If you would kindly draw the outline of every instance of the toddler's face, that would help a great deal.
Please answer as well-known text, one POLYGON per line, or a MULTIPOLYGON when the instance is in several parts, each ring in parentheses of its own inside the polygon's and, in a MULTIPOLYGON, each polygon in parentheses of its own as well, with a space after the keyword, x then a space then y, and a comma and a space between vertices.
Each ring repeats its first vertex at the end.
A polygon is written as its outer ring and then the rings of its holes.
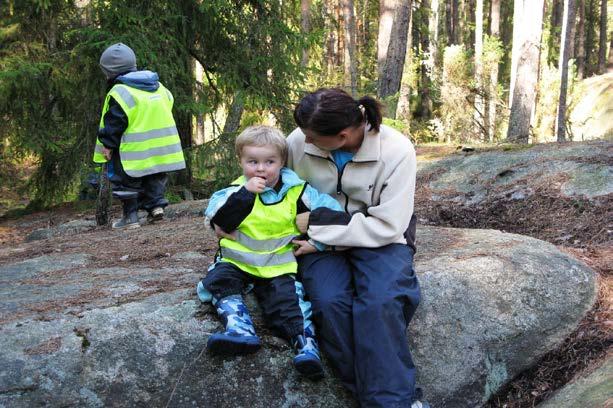
POLYGON ((241 153, 240 162, 244 176, 248 179, 255 177, 260 177, 264 179, 267 187, 273 188, 277 183, 279 179, 280 171, 284 164, 280 153, 276 147, 271 145, 263 146, 244 146, 241 153))

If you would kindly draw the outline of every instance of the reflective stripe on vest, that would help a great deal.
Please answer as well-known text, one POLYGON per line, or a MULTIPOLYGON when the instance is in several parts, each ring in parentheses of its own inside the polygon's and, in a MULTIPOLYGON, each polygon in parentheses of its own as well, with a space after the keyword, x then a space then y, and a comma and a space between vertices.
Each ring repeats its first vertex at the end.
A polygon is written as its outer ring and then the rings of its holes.
POLYGON ((229 248, 222 248, 221 254, 223 258, 235 260, 244 264, 260 267, 279 265, 295 262, 296 260, 291 250, 281 254, 274 253, 265 253, 261 254, 253 252, 249 252, 241 251, 229 248))
POLYGON ((237 231, 236 241, 253 250, 258 251, 274 251, 287 245, 294 239, 299 235, 292 235, 294 234, 288 236, 274 239, 256 240, 241 232, 237 231))
MULTIPOLYGON (((295 220, 297 209, 297 203, 307 183, 303 183, 290 188, 283 199, 277 203, 267 204, 263 203, 259 195, 256 195, 254 205, 249 215, 239 225, 236 240, 221 239, 220 243, 222 260, 236 265, 244 271, 258 277, 269 278, 285 274, 297 272, 297 264, 293 251, 293 245, 291 241, 300 234, 295 224, 295 220)), ((246 179, 242 177, 236 180, 233 184, 243 185, 246 179)))
MULTIPOLYGON (((119 151, 122 166, 126 174, 132 177, 140 177, 157 173, 185 169, 185 162, 177 129, 172 114, 173 99, 171 93, 162 85, 154 92, 148 92, 121 84, 117 84, 109 92, 106 98, 100 123, 102 128, 104 115, 108 110, 109 101, 111 96, 121 106, 128 118, 128 126, 122 136, 119 151)), ((94 162, 101 163, 107 161, 102 154, 102 146, 98 140, 94 152, 94 162)))

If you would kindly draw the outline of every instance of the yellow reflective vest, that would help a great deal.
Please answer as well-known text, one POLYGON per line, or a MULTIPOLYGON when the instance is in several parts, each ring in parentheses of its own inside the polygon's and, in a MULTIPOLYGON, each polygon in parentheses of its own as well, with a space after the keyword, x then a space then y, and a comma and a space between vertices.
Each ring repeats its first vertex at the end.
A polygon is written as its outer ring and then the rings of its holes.
MULTIPOLYGON (((291 241, 300 234, 295 224, 297 212, 297 203, 307 183, 302 183, 289 189, 281 201, 270 204, 263 203, 260 196, 256 194, 255 202, 251 212, 242 222, 237 229, 237 240, 222 238, 220 242, 221 260, 234 264, 244 271, 258 277, 271 278, 285 274, 297 272, 297 264, 291 241)), ((246 179, 242 176, 231 184, 236 185, 245 185, 246 179)))
MULTIPOLYGON (((109 103, 111 96, 119 104, 127 116, 128 120, 128 126, 122 135, 119 150, 119 154, 123 168, 126 174, 132 177, 141 177, 152 174, 185 169, 185 163, 177 128, 172 114, 173 98, 172 94, 161 84, 155 92, 144 91, 122 84, 116 84, 108 93, 105 100, 100 121, 100 129, 104 126, 104 116, 109 108, 109 103)), ((103 145, 97 139, 93 160, 97 163, 103 163, 107 161, 102 153, 103 145)))

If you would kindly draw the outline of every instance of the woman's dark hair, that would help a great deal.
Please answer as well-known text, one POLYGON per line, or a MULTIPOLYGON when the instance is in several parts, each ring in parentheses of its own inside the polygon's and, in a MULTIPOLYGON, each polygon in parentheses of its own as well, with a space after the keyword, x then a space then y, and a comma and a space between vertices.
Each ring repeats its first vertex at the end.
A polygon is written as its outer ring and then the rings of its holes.
POLYGON ((303 97, 295 108, 293 114, 295 122, 300 128, 309 129, 322 136, 331 136, 336 135, 345 128, 359 126, 366 120, 375 131, 379 131, 382 120, 381 104, 375 99, 368 95, 356 100, 343 90, 338 88, 321 88, 303 97))

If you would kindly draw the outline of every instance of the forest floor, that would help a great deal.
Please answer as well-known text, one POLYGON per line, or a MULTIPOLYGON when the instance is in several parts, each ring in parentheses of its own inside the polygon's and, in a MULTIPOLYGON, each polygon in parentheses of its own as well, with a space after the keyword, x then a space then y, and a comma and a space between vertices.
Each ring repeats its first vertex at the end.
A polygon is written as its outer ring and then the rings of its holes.
MULTIPOLYGON (((525 200, 511 211, 486 213, 478 215, 466 213, 450 218, 431 201, 421 196, 418 189, 416 200, 416 213, 429 215, 427 224, 432 225, 472 228, 493 228, 526 235, 552 242, 564 251, 583 261, 595 270, 599 277, 599 293, 597 302, 575 331, 556 349, 544 356, 540 363, 513 380, 510 385, 493 397, 488 406, 509 408, 532 407, 549 397, 556 390, 579 374, 588 372, 598 366, 612 350, 613 302, 613 247, 610 241, 593 232, 602 230, 604 214, 592 213, 584 217, 576 217, 577 210, 569 200, 558 200, 553 196, 538 200, 525 200), (569 220, 581 225, 572 225, 573 241, 557 242, 543 225, 558 225, 569 220), (529 212, 530 217, 517 217, 520 212, 529 212)), ((93 253, 93 263, 108 267, 121 265, 127 256, 145 266, 162 267, 167 263, 172 264, 172 255, 189 251, 199 252, 208 258, 198 262, 204 266, 212 259, 217 248, 217 241, 205 231, 202 218, 187 214, 152 225, 146 225, 130 234, 117 234, 105 227, 79 236, 81 240, 75 240, 75 235, 62 235, 40 241, 26 242, 26 236, 36 229, 53 227, 74 220, 94 220, 93 202, 76 202, 59 206, 47 211, 23 215, 16 218, 0 217, 0 264, 28 259, 46 254, 62 252, 73 253, 93 253), (92 251, 92 248, 104 248, 100 251, 92 251)), ((455 148, 445 147, 425 147, 417 150, 421 157, 435 157, 450 153, 455 148)), ((168 285, 193 286, 193 282, 168 282, 168 285)), ((116 216, 120 215, 120 207, 115 205, 112 212, 116 216)))

